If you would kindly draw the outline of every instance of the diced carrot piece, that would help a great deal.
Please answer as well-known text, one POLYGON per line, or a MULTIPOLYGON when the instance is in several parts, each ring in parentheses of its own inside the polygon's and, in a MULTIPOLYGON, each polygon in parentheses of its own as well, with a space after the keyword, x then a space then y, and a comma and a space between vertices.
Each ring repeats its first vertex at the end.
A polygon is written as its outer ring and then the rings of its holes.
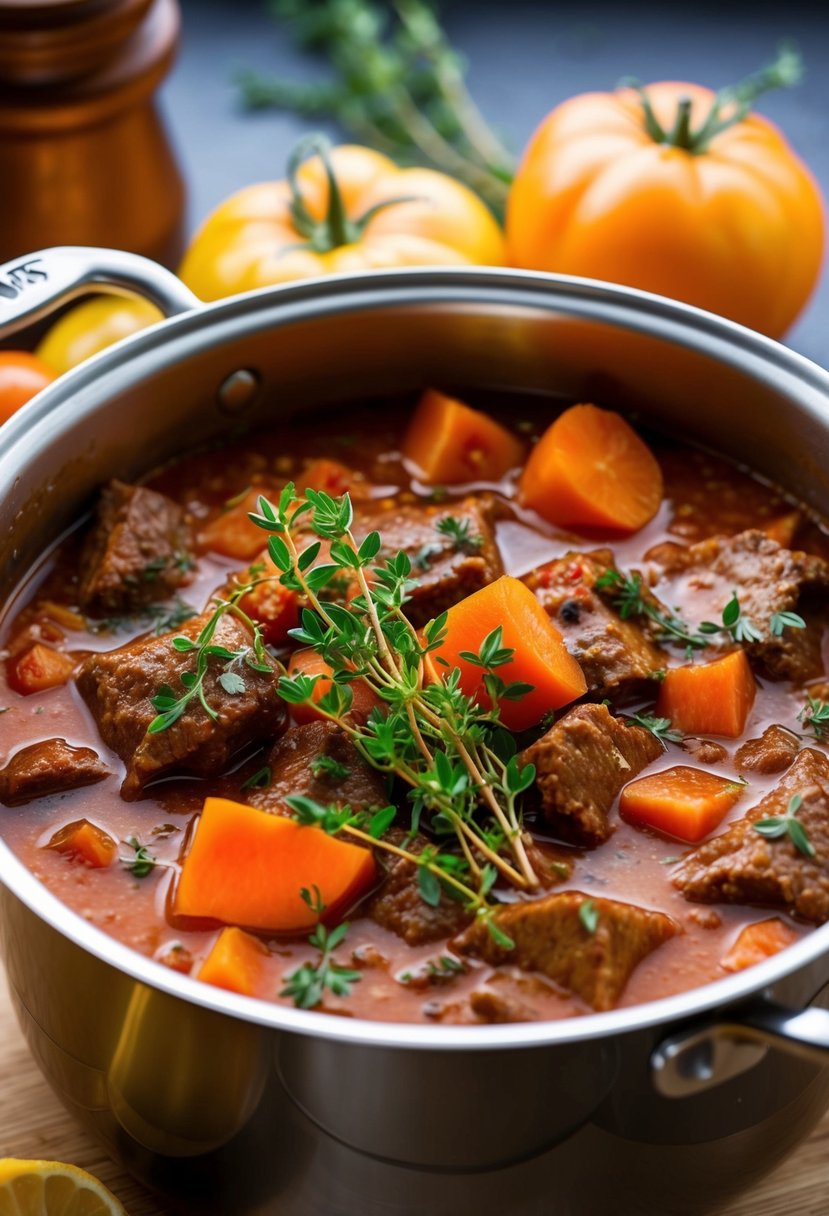
POLYGON ((635 780, 623 789, 620 799, 620 815, 633 824, 646 826, 683 841, 697 842, 714 830, 740 797, 744 787, 741 783, 706 770, 685 766, 675 766, 635 780))
POLYGON ((353 499, 364 499, 370 495, 371 488, 370 483, 356 474, 354 470, 335 460, 324 458, 319 458, 310 462, 303 473, 298 474, 296 478, 297 489, 301 495, 308 488, 326 492, 333 497, 339 497, 348 491, 353 499))
POLYGON ((87 622, 84 616, 67 606, 50 600, 40 602, 38 609, 45 617, 71 631, 84 631, 87 627, 87 622))
POLYGON ((784 548, 790 548, 794 540, 795 534, 801 522, 801 512, 796 509, 772 520, 765 525, 762 530, 769 538, 775 541, 784 548))
POLYGON ((258 939, 236 927, 227 927, 222 930, 199 971, 197 978, 218 987, 244 995, 255 996, 262 986, 264 968, 269 952, 262 942, 258 939))
POLYGON ((796 941, 798 936, 794 929, 787 925, 778 918, 773 918, 744 927, 735 943, 722 960, 721 965, 727 971, 736 972, 762 962, 771 957, 796 941))
POLYGON ((526 446, 508 430, 486 414, 435 390, 428 390, 422 395, 408 428, 402 446, 402 455, 414 464, 423 480, 431 483, 454 484, 476 481, 498 481, 511 469, 521 464, 526 446))
MULTIPOLYGON (((290 677, 299 674, 320 677, 315 684, 312 697, 314 703, 318 703, 332 687, 331 668, 323 658, 311 648, 296 650, 290 657, 287 672, 290 677)), ((350 715, 356 723, 364 723, 374 708, 382 704, 368 683, 363 678, 350 683, 353 698, 350 715)), ((291 711, 296 722, 303 724, 323 719, 324 715, 315 710, 311 704, 293 705, 291 711)))
POLYGON ((289 641, 289 631, 299 625, 299 599, 295 591, 282 585, 279 581, 280 572, 270 559, 269 553, 266 549, 258 558, 256 564, 264 567, 262 574, 254 577, 263 578, 271 576, 270 581, 260 583, 241 599, 239 608, 262 626, 263 639, 269 644, 280 645, 289 641))
POLYGON ((756 684, 744 651, 739 649, 710 662, 669 669, 661 685, 656 707, 656 714, 669 718, 674 728, 690 735, 711 734, 734 739, 741 735, 755 698, 756 684))
POLYGON ((248 519, 249 512, 259 513, 259 496, 271 497, 265 488, 253 488, 239 501, 212 520, 198 533, 199 544, 204 548, 231 558, 252 561, 262 549, 266 534, 248 519))
POLYGON ((578 404, 564 411, 546 431, 530 454, 521 479, 521 494, 523 502, 552 524, 576 530, 587 529, 622 536, 635 532, 651 520, 659 508, 663 495, 663 480, 660 467, 649 448, 619 414, 601 409, 591 404, 578 404))
POLYGON ((352 904, 375 880, 375 864, 371 850, 334 837, 314 826, 301 826, 292 819, 223 798, 208 797, 183 866, 175 897, 175 912, 181 916, 207 918, 269 932, 299 932, 315 926, 319 918, 300 896, 301 889, 318 887, 326 917, 352 904))
POLYGON ((47 847, 81 860, 95 868, 105 868, 112 864, 117 852, 117 843, 106 831, 84 818, 66 825, 52 836, 47 847))
POLYGON ((7 670, 8 683, 14 690, 23 695, 29 695, 68 683, 76 665, 76 660, 69 655, 54 649, 41 643, 36 643, 24 652, 10 659, 7 670))
POLYGON ((566 649, 562 636, 531 590, 516 578, 505 575, 459 602, 448 610, 445 640, 440 648, 431 653, 438 672, 446 662, 449 668, 459 667, 463 692, 488 708, 491 704, 484 686, 484 670, 461 657, 461 652, 477 653, 487 635, 500 626, 502 630, 502 647, 515 650, 513 658, 494 672, 506 683, 528 683, 534 688, 516 701, 504 699, 500 702, 501 720, 511 730, 522 730, 537 723, 548 710, 563 706, 583 695, 588 687, 581 667, 566 649))

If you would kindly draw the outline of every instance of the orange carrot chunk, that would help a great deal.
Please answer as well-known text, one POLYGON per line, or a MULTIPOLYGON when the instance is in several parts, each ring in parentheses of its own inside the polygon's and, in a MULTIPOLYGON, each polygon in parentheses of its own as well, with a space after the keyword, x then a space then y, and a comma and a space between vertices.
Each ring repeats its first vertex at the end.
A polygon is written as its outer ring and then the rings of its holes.
POLYGON ((256 995, 261 988, 265 964, 269 951, 258 939, 236 927, 227 927, 222 930, 198 973, 198 979, 218 987, 244 995, 256 995))
MULTIPOLYGON (((288 665, 287 674, 292 677, 300 673, 317 678, 312 695, 313 704, 318 704, 332 686, 332 669, 324 659, 311 648, 297 650, 291 655, 288 665)), ((364 723, 373 709, 382 703, 364 679, 352 681, 349 686, 352 692, 352 703, 349 716, 356 722, 364 723)), ((324 719, 325 716, 308 703, 291 706, 292 715, 297 723, 303 724, 324 719)))
POLYGON ((431 655, 438 673, 457 667, 461 673, 460 683, 463 692, 488 708, 492 706, 484 685, 485 670, 461 656, 462 652, 478 653, 485 638, 499 626, 502 630, 501 647, 514 650, 513 659, 495 669, 495 674, 507 684, 522 683, 532 685, 532 690, 517 700, 502 699, 500 703, 501 719, 510 730, 522 730, 537 723, 547 711, 567 704, 586 693, 586 681, 580 666, 567 650, 561 634, 535 596, 523 583, 511 576, 503 576, 449 608, 444 643, 431 655))
POLYGON ((624 536, 639 530, 656 515, 663 496, 663 482, 661 470, 652 452, 620 415, 589 404, 579 404, 565 410, 547 430, 531 452, 521 479, 521 493, 523 502, 552 524, 577 531, 584 529, 624 536))
POLYGON ((706 770, 685 766, 675 766, 635 780, 623 789, 620 799, 620 814, 627 822, 652 828, 671 837, 690 842, 697 842, 714 830, 740 797, 743 787, 741 783, 706 770))
POLYGON ((742 733, 755 698, 756 684, 744 651, 740 649, 710 662, 669 669, 662 683, 656 707, 657 715, 670 718, 673 728, 690 735, 710 734, 737 739, 742 733))
POLYGON ((744 927, 735 943, 722 960, 721 965, 727 971, 736 972, 762 962, 771 957, 797 940, 797 933, 778 918, 773 918, 744 927))
POLYGON ((94 868, 106 868, 116 859, 117 843, 106 831, 84 818, 66 825, 53 835, 47 847, 82 861, 94 868))
POLYGON ((525 446, 517 437, 486 414, 435 390, 428 390, 422 396, 411 420, 402 447, 403 456, 414 464, 423 480, 430 483, 455 484, 477 481, 497 481, 523 461, 525 446))
MULTIPOLYGON (((299 599, 295 591, 282 585, 279 581, 280 572, 271 560, 266 550, 258 555, 255 565, 263 567, 262 573, 252 577, 256 579, 269 579, 258 583, 239 603, 240 609, 260 625, 265 642, 272 645, 284 645, 289 639, 289 631, 299 626, 299 599)), ((247 571, 240 576, 247 579, 247 571)))
POLYGON ((28 695, 47 690, 67 683, 77 663, 71 656, 40 643, 36 643, 24 652, 9 661, 7 672, 8 683, 14 690, 23 695, 28 695))
POLYGON ((208 523, 200 532, 198 537, 199 543, 203 548, 228 557, 251 562, 261 551, 266 534, 248 519, 249 513, 259 513, 259 496, 264 495, 267 499, 273 495, 263 488, 252 488, 237 502, 208 523))
POLYGON ((795 509, 772 520, 765 524, 762 529, 766 536, 775 541, 784 548, 791 548, 796 532, 802 521, 801 511, 795 509))
POLYGON ((318 887, 326 918, 351 905, 375 880, 375 865, 371 850, 338 839, 315 827, 300 826, 294 820, 226 799, 210 797, 206 800, 189 853, 184 862, 175 897, 175 911, 180 916, 206 918, 269 932, 300 932, 314 926, 320 918, 301 897, 301 889, 318 887))

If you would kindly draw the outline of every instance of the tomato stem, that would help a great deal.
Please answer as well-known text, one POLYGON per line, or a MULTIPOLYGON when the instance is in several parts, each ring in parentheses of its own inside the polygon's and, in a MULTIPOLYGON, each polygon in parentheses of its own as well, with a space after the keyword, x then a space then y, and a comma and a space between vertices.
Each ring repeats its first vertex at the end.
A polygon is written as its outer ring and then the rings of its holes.
POLYGON ((348 216, 337 177, 330 157, 331 143, 323 133, 312 133, 298 141, 291 153, 288 165, 288 179, 291 191, 291 215, 294 226, 305 240, 305 244, 316 253, 326 253, 342 246, 355 243, 361 239, 368 225, 377 214, 388 207, 413 200, 412 196, 403 196, 381 201, 366 210, 364 214, 354 219, 348 216), (328 186, 328 203, 324 220, 317 220, 308 209, 298 183, 298 171, 303 161, 312 154, 320 157, 326 175, 328 186))
POLYGON ((786 43, 781 45, 774 60, 736 84, 719 90, 704 121, 694 130, 691 124, 692 103, 689 97, 679 97, 674 125, 668 130, 659 122, 645 88, 637 81, 629 79, 621 83, 637 90, 640 98, 645 129, 654 142, 683 149, 694 155, 706 153, 714 137, 745 119, 758 97, 774 89, 794 87, 802 80, 804 72, 802 57, 793 45, 786 43))

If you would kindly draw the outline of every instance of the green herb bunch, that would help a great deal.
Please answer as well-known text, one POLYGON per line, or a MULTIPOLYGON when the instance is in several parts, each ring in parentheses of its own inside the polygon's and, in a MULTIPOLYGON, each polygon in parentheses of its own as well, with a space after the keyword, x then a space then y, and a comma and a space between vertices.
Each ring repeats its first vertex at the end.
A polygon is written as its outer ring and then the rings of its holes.
POLYGON ((443 31, 433 8, 422 0, 394 0, 390 6, 368 0, 276 0, 270 6, 275 18, 290 29, 300 46, 325 56, 333 72, 323 83, 304 84, 245 70, 239 77, 244 103, 250 108, 279 108, 310 118, 333 118, 359 139, 405 163, 427 163, 462 180, 479 193, 499 216, 503 215, 508 187, 514 172, 514 158, 485 121, 465 85, 463 62, 443 31))
POLYGON ((292 638, 319 653, 332 672, 332 685, 321 699, 313 700, 318 675, 281 675, 277 690, 290 705, 309 704, 344 730, 368 764, 409 786, 412 834, 427 815, 436 841, 417 854, 382 838, 395 816, 391 807, 368 820, 344 807, 325 807, 307 798, 289 799, 297 819, 332 832, 343 832, 411 860, 418 868, 421 894, 428 903, 437 904, 443 890, 465 901, 498 934, 488 896, 498 878, 520 889, 534 888, 538 882, 524 846, 519 801, 536 776, 533 765, 518 766, 514 737, 500 724, 499 701, 520 699, 531 686, 505 683, 498 672, 515 653, 502 645, 500 627, 486 637, 478 650, 464 656, 482 669, 493 707, 485 710, 461 690, 459 669, 442 668, 435 655, 446 635, 446 613, 430 621, 419 635, 402 611, 416 585, 409 556, 402 551, 380 562, 381 536, 373 531, 358 545, 351 529, 353 513, 349 495, 337 499, 310 488, 301 499, 291 482, 274 505, 263 497, 250 519, 269 534, 268 548, 283 585, 296 591, 306 605, 292 638), (379 703, 363 724, 352 719, 353 683, 365 680, 379 703), (323 599, 325 586, 345 573, 358 592, 347 604, 323 599))

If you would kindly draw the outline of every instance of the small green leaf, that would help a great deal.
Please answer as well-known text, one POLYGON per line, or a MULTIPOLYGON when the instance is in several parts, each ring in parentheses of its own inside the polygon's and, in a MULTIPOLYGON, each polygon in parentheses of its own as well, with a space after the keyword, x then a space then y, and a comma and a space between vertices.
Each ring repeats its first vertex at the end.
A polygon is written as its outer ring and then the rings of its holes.
POLYGON ((239 695, 244 693, 246 687, 244 679, 237 673, 229 671, 219 674, 218 681, 224 691, 230 695, 239 695))
POLYGON ((441 890, 439 881, 432 871, 428 869, 422 863, 418 868, 418 886, 420 895, 424 902, 433 907, 437 907, 440 902, 441 890))
POLYGON ((581 923, 585 929, 590 935, 594 935, 597 929, 599 921, 599 913, 592 899, 586 899, 580 904, 578 915, 581 923))
POLYGON ((378 839, 382 837, 394 821, 397 813, 396 807, 389 806, 376 812, 369 821, 368 832, 374 839, 378 839))

